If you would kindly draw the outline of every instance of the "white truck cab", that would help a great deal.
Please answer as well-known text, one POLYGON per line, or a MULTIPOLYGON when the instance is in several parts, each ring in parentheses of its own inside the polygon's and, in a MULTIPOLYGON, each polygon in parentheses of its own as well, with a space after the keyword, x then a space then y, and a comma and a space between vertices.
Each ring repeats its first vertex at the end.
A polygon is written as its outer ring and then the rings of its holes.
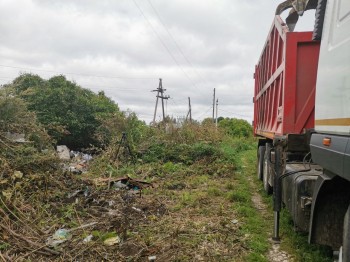
POLYGON ((316 92, 315 115, 315 128, 317 132, 337 134, 345 135, 350 134, 350 0, 328 0, 324 21, 319 61, 317 81, 316 92))

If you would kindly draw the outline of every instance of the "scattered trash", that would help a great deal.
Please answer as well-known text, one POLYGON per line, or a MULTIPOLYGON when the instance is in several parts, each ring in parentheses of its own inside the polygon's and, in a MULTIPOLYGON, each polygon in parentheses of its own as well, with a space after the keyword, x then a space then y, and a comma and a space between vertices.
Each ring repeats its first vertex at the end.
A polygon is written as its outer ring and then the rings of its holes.
POLYGON ((92 158, 92 155, 88 154, 82 154, 82 159, 86 161, 88 161, 92 160, 93 156, 92 158))
POLYGON ((15 178, 21 179, 23 177, 23 173, 20 171, 14 171, 13 176, 15 178))
POLYGON ((88 236, 84 238, 83 242, 86 243, 90 242, 92 240, 93 236, 94 235, 88 235, 88 236))
POLYGON ((72 193, 68 194, 68 198, 71 198, 76 196, 80 193, 83 193, 85 191, 81 190, 77 190, 72 193))
POLYGON ((138 208, 134 207, 132 207, 132 209, 138 212, 142 212, 142 210, 138 208))
POLYGON ((71 239, 72 235, 68 232, 70 231, 66 229, 58 229, 52 236, 47 239, 47 244, 50 246, 55 247, 64 242, 71 239))
POLYGON ((88 197, 89 193, 89 189, 87 186, 86 189, 84 191, 84 196, 87 197, 88 197))
POLYGON ((69 172, 73 174, 81 174, 87 171, 88 169, 88 162, 93 158, 92 155, 83 153, 78 151, 70 151, 67 147, 63 145, 64 146, 57 146, 57 152, 59 156, 60 159, 65 160, 70 160, 70 162, 63 165, 63 170, 69 172))
POLYGON ((92 155, 84 153, 77 151, 72 151, 74 150, 70 151, 70 157, 74 159, 75 157, 75 159, 84 160, 83 162, 86 162, 92 160, 92 155))
POLYGON ((155 261, 156 260, 156 256, 149 256, 148 259, 150 261, 155 261))
POLYGON ((117 189, 115 190, 124 189, 125 189, 129 187, 125 184, 124 184, 120 181, 113 183, 113 188, 117 189))
POLYGON ((121 242, 121 238, 120 240, 119 236, 114 236, 116 237, 111 237, 106 239, 105 241, 104 239, 104 244, 108 246, 113 246, 111 245, 119 244, 121 242))
POLYGON ((57 148, 58 157, 62 160, 70 160, 70 152, 67 146, 63 145, 58 145, 57 148))
POLYGON ((50 237, 48 238, 46 244, 52 247, 56 247, 60 244, 72 238, 71 232, 76 230, 92 226, 98 223, 99 222, 93 222, 71 229, 60 229, 56 230, 54 234, 50 237))
POLYGON ((12 196, 12 190, 10 189, 6 189, 8 190, 4 190, 3 189, 2 194, 6 199, 6 200, 10 200, 12 196))
POLYGON ((129 190, 133 190, 137 191, 141 190, 146 187, 152 187, 152 184, 144 181, 131 178, 129 176, 125 176, 127 177, 120 178, 113 180, 112 179, 113 187, 129 189, 129 190))
POLYGON ((75 151, 71 150, 70 152, 70 156, 71 158, 75 158, 79 156, 80 152, 79 151, 75 151))
POLYGON ((237 224, 238 222, 238 220, 236 219, 234 219, 230 221, 234 224, 237 224))
POLYGON ((70 166, 69 165, 68 170, 70 173, 79 175, 82 174, 82 170, 78 168, 75 166, 70 166))
POLYGON ((130 192, 134 192, 141 195, 142 188, 143 189, 147 187, 154 187, 151 183, 144 181, 131 178, 128 176, 125 177, 119 178, 99 178, 93 179, 93 183, 97 186, 109 185, 111 186, 107 188, 112 188, 116 190, 122 190, 122 189, 126 190, 130 190, 130 192))

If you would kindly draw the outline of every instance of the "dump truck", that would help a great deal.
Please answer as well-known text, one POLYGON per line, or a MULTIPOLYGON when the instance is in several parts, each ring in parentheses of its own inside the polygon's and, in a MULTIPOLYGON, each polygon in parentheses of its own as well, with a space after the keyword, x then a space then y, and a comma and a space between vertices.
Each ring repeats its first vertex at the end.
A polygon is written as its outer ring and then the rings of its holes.
POLYGON ((257 145, 257 177, 263 182, 263 187, 267 194, 273 194, 273 206, 274 216, 273 239, 279 241, 279 222, 281 208, 286 208, 291 214, 296 230, 308 233, 309 242, 329 246, 339 254, 339 261, 350 262, 350 55, 350 0, 288 0, 279 5, 266 41, 259 59, 255 67, 254 108, 253 130, 255 136, 259 137, 257 145), (304 11, 316 8, 314 30, 309 32, 294 32, 295 24, 304 11), (290 8, 289 16, 283 22, 280 13, 290 8))

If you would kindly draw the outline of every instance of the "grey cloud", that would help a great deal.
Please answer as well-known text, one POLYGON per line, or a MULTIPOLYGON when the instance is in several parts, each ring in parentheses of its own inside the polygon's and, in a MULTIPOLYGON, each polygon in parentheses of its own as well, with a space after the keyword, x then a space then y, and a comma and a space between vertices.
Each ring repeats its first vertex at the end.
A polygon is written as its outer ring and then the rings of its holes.
POLYGON ((0 67, 0 83, 5 83, 22 71, 36 73, 47 79, 58 72, 67 73, 80 73, 85 75, 67 75, 67 78, 75 81, 79 84, 96 92, 102 89, 117 102, 122 110, 132 109, 148 122, 152 119, 156 94, 149 91, 158 87, 158 78, 162 76, 164 85, 171 98, 167 103, 168 113, 175 116, 185 114, 187 110, 187 98, 191 97, 194 116, 201 118, 211 116, 210 110, 205 113, 211 106, 213 88, 216 88, 221 116, 241 116, 250 121, 252 116, 253 72, 274 16, 274 10, 280 0, 267 1, 261 0, 242 1, 238 0, 175 0, 177 1, 150 0, 163 22, 171 33, 172 38, 165 29, 147 0, 135 0, 152 26, 151 28, 132 0, 115 1, 109 0, 24 0, 20 1, 2 0, 0 4, 0 14, 2 18, 0 22, 0 52, 1 64, 34 69, 21 69, 0 67), (126 78, 100 78, 95 76, 120 76, 126 78), (171 53, 172 58, 159 40, 157 34, 171 53), (36 71, 35 69, 49 70, 55 72, 36 71), (181 53, 174 42, 172 36, 181 49, 181 53), (139 77, 147 79, 131 79, 127 77, 139 77))

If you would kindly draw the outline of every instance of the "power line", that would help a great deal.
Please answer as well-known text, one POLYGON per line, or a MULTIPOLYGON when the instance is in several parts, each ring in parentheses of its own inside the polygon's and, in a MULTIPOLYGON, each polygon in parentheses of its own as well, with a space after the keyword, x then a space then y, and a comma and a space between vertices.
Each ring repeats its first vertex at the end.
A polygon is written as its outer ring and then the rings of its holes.
POLYGON ((133 0, 133 1, 135 5, 139 10, 142 15, 147 22, 154 33, 167 52, 176 64, 181 70, 191 83, 194 87, 198 89, 198 88, 191 78, 189 76, 182 67, 176 59, 170 50, 161 38, 160 36, 155 29, 140 7, 137 3, 136 0, 133 0))
POLYGON ((174 109, 181 106, 177 104, 173 98, 170 98, 170 100, 168 100, 176 106, 173 108, 176 114, 177 113, 179 115, 183 115, 185 114, 180 112, 176 109, 174 109))
POLYGON ((207 113, 212 109, 212 106, 210 106, 205 112, 195 118, 200 118, 201 117, 207 113))
POLYGON ((138 77, 120 76, 107 76, 95 75, 79 73, 60 72, 59 71, 49 70, 34 68, 20 67, 16 66, 4 65, 0 64, 0 67, 11 68, 25 70, 35 71, 53 73, 65 75, 74 75, 88 77, 104 78, 119 79, 148 79, 152 80, 157 79, 159 78, 153 77, 138 77))
POLYGON ((163 21, 159 14, 150 0, 147 0, 149 4, 158 18, 160 22, 163 26, 175 44, 175 45, 188 64, 189 64, 197 75, 205 82, 207 82, 199 73, 193 65, 189 60, 182 50, 173 36, 163 21))
POLYGON ((230 113, 230 114, 242 117, 247 117, 248 118, 251 116, 243 115, 239 114, 228 111, 221 109, 218 110, 220 111, 224 111, 222 112, 230 113))

